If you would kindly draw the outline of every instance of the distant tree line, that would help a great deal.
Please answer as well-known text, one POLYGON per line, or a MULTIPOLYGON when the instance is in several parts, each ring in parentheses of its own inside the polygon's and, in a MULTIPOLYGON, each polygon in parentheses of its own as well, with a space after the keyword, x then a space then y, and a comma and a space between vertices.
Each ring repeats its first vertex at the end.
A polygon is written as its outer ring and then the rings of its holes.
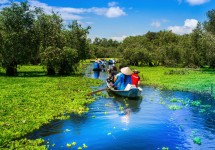
POLYGON ((123 42, 117 43, 110 40, 96 38, 93 43, 94 48, 95 52, 94 53, 95 57, 116 57, 120 58, 121 63, 128 65, 143 65, 156 66, 161 65, 171 67, 199 67, 208 66, 215 69, 215 11, 214 9, 207 12, 207 20, 203 23, 199 22, 196 28, 190 34, 180 35, 176 34, 171 31, 147 32, 146 34, 138 36, 131 36, 124 39, 123 42))
POLYGON ((119 57, 120 54, 119 53, 118 48, 120 44, 121 43, 115 40, 103 38, 97 38, 99 37, 95 38, 93 42, 92 41, 91 52, 91 58, 96 58, 94 57, 103 58, 108 58, 113 57, 111 58, 119 57))
MULTIPOLYGON (((212 29, 215 27, 215 23, 210 28, 209 26, 211 19, 208 20, 210 21, 206 21, 203 26, 200 22, 191 34, 179 35, 173 33, 171 31, 148 32, 144 35, 140 36, 135 36, 126 38, 120 46, 119 50, 122 54, 122 61, 130 65, 143 65, 156 66, 161 65, 171 67, 199 67, 208 66, 214 68, 215 66, 215 34, 212 29)), ((215 14, 213 19, 215 21, 215 14)))
POLYGON ((159 65, 175 67, 200 67, 207 66, 215 68, 215 11, 214 9, 207 12, 207 20, 203 23, 199 23, 192 33, 183 35, 179 35, 175 34, 170 31, 148 32, 144 35, 127 37, 122 43, 111 39, 101 38, 95 38, 92 42, 87 36, 91 27, 90 26, 83 28, 76 20, 67 26, 63 25, 63 20, 58 13, 47 14, 40 8, 30 8, 28 2, 14 3, 12 2, 10 6, 2 9, 0 12, 0 64, 6 71, 6 75, 13 76, 17 74, 17 65, 30 64, 43 64, 47 69, 48 75, 61 74, 69 74, 75 71, 80 61, 89 58, 102 58, 117 57, 124 65, 142 65, 157 66, 159 65))
POLYGON ((6 70, 6 75, 13 76, 17 74, 17 65, 30 64, 37 64, 41 63, 46 66, 49 75, 60 74, 69 74, 75 71, 76 68, 79 61, 89 58, 90 48, 90 44, 88 41, 87 37, 90 27, 84 28, 79 24, 75 21, 67 27, 64 27, 62 18, 58 14, 53 12, 51 15, 45 14, 41 8, 37 8, 31 9, 27 2, 15 3, 12 2, 10 6, 2 9, 0 13, 0 63, 6 70))

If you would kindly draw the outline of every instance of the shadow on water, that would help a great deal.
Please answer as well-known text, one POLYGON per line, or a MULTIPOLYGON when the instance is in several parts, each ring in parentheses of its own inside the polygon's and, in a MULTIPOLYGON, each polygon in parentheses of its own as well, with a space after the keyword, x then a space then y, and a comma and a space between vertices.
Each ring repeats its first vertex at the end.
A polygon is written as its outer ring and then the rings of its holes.
MULTIPOLYGON (((148 150, 161 149, 166 146, 170 149, 178 149, 182 150, 187 149, 193 149, 197 150, 204 149, 215 149, 215 101, 206 95, 200 95, 188 92, 171 91, 163 90, 147 86, 143 86, 142 98, 134 100, 113 96, 105 91, 104 94, 109 94, 108 98, 101 97, 93 103, 89 105, 89 112, 82 115, 71 114, 70 120, 58 120, 54 121, 49 124, 42 127, 28 136, 31 139, 42 138, 49 143, 48 149, 68 149, 67 145, 68 143, 77 142, 76 146, 71 147, 75 149, 86 144, 89 150, 105 150, 109 149, 114 150, 128 150, 139 149, 148 150), (196 137, 200 137, 202 142, 201 145, 195 144, 193 140, 196 137), (171 110, 175 108, 179 110, 171 110)), ((100 72, 99 76, 95 76, 91 66, 89 66, 86 71, 85 75, 92 78, 97 78, 104 81, 107 77, 106 72, 100 72)), ((105 84, 100 87, 105 87, 105 84)))

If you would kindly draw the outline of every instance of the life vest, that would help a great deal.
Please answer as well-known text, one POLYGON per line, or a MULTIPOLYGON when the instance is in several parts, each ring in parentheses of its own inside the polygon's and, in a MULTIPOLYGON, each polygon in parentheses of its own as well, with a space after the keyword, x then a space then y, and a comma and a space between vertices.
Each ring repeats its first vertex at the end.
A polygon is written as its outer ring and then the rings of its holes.
POLYGON ((138 74, 132 74, 131 79, 132 77, 132 84, 136 86, 137 88, 138 86, 138 81, 140 80, 140 76, 139 78, 138 74))

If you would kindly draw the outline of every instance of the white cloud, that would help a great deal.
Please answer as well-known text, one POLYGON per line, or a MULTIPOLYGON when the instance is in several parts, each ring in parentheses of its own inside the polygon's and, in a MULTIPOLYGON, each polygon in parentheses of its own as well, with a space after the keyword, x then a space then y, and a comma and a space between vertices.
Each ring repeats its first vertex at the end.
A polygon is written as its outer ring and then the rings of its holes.
POLYGON ((109 2, 108 5, 110 7, 116 6, 118 3, 113 1, 114 2, 109 2))
POLYGON ((191 5, 200 5, 210 1, 211 0, 185 0, 191 5))
POLYGON ((110 18, 118 17, 122 16, 126 14, 121 8, 117 7, 111 7, 107 10, 106 15, 109 19, 110 18))
POLYGON ((158 21, 154 21, 151 23, 151 27, 152 26, 157 28, 161 26, 161 23, 158 21))
POLYGON ((182 26, 172 26, 168 27, 168 30, 172 30, 173 33, 180 34, 180 35, 187 34, 191 33, 196 27, 198 23, 198 21, 194 19, 187 19, 184 21, 184 25, 182 26))
POLYGON ((111 37, 112 40, 115 40, 121 42, 122 41, 127 37, 129 36, 122 35, 124 36, 119 36, 111 37))
MULTIPOLYGON (((41 2, 37 0, 29 0, 29 5, 32 7, 41 7, 46 14, 51 14, 54 10, 54 12, 58 12, 61 16, 63 20, 69 21, 74 20, 79 20, 83 19, 83 15, 89 13, 93 14, 100 15, 110 18, 118 17, 122 16, 126 14, 123 10, 123 9, 117 6, 118 7, 113 7, 118 4, 116 3, 118 2, 111 2, 107 4, 112 7, 107 8, 107 7, 100 8, 96 7, 86 8, 79 8, 63 7, 51 6, 45 3, 41 2)), ((9 0, 0 0, 0 9, 5 8, 3 7, 8 7, 9 0)))
POLYGON ((158 28, 163 24, 161 23, 165 23, 169 21, 165 19, 159 19, 161 20, 156 20, 151 23, 151 26, 158 28))
MULTIPOLYGON (((126 14, 123 10, 123 9, 119 7, 101 8, 94 7, 90 8, 80 8, 62 7, 50 6, 45 3, 40 2, 36 0, 30 0, 29 3, 32 7, 36 7, 35 6, 43 8, 44 12, 48 14, 49 14, 53 11, 55 12, 59 12, 59 13, 64 20, 79 20, 84 18, 81 15, 88 13, 92 13, 98 15, 102 15, 108 17, 108 18, 119 17, 126 14)), ((113 6, 117 4, 116 2, 112 2, 108 4, 111 6, 113 6)))

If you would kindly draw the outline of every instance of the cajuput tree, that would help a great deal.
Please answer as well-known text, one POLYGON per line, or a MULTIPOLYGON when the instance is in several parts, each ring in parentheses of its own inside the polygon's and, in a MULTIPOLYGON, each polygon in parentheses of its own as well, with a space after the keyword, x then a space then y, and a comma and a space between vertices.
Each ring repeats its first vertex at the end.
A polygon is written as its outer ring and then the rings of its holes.
POLYGON ((2 44, 0 52, 2 56, 2 66, 6 69, 6 73, 8 76, 12 76, 16 75, 17 71, 17 65, 21 64, 25 64, 29 62, 31 54, 31 47, 33 46, 32 39, 33 24, 35 19, 35 14, 34 12, 27 3, 28 2, 23 2, 19 3, 11 3, 10 7, 3 8, 1 12, 0 13, 0 18, 1 26, 0 30, 2 38, 2 44))

